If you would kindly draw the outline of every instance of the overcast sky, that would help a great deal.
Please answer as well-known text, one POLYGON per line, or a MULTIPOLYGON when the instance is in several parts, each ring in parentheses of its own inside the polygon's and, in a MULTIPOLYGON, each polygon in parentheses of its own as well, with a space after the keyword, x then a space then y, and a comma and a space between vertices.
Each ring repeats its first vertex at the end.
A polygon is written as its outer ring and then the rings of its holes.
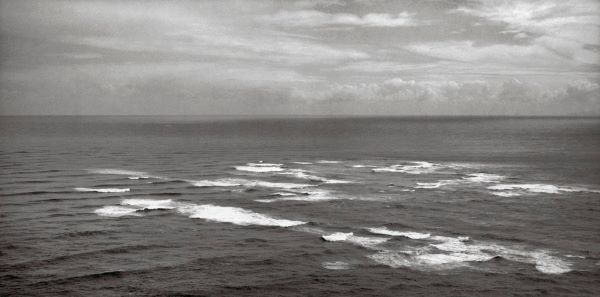
POLYGON ((215 1, 88 1, 16 0, 0 2, 0 114, 368 114, 376 115, 535 114, 600 115, 600 0, 497 1, 493 0, 425 0, 215 1))

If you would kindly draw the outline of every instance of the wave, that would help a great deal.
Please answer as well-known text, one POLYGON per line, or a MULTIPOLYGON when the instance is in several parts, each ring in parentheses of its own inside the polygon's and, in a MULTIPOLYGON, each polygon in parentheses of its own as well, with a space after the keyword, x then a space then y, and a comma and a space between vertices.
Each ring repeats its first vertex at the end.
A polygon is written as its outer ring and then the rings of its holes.
POLYGON ((105 206, 101 208, 94 211, 94 213, 95 213, 101 216, 112 217, 133 216, 141 216, 141 214, 137 213, 136 214, 137 209, 133 208, 118 206, 105 206))
POLYGON ((353 168, 374 168, 378 166, 370 165, 364 165, 359 164, 355 165, 352 165, 353 168))
POLYGON ((230 187, 241 186, 240 180, 232 179, 220 179, 216 180, 209 180, 193 181, 189 181, 193 186, 200 187, 230 187))
POLYGON ((332 195, 330 191, 324 190, 310 190, 312 191, 307 191, 292 193, 275 193, 282 197, 278 198, 266 199, 257 199, 254 201, 264 203, 269 203, 281 201, 301 201, 316 202, 333 200, 342 199, 332 195))
POLYGON ((480 173, 470 173, 472 174, 468 174, 467 173, 468 177, 463 177, 463 180, 470 182, 479 183, 496 183, 506 178, 505 176, 496 174, 480 173))
POLYGON ((467 237, 461 237, 433 236, 425 240, 434 242, 426 246, 422 247, 413 247, 399 251, 395 250, 381 249, 375 254, 367 256, 376 262, 393 268, 404 267, 408 267, 420 269, 447 269, 466 266, 471 262, 479 262, 488 261, 497 257, 501 257, 513 261, 524 263, 533 264, 538 271, 549 274, 558 274, 567 272, 571 270, 569 263, 557 257, 552 256, 550 252, 543 250, 536 250, 530 251, 507 247, 498 244, 485 242, 473 242, 467 237))
POLYGON ((107 168, 105 169, 88 169, 87 171, 91 173, 97 174, 114 175, 124 175, 128 176, 127 178, 131 180, 148 179, 152 178, 155 179, 168 179, 166 178, 161 176, 157 176, 151 175, 145 172, 139 171, 135 171, 119 169, 113 169, 107 168))
POLYGON ((270 182, 257 180, 235 179, 220 179, 216 180, 188 181, 193 185, 199 187, 231 187, 235 186, 252 187, 279 188, 277 189, 298 189, 302 188, 313 187, 314 185, 307 184, 289 183, 270 182))
POLYGON ((491 194, 502 197, 511 197, 522 196, 523 194, 524 193, 512 191, 498 191, 500 192, 494 191, 494 192, 490 192, 491 194))
POLYGON ((600 191, 596 190, 589 189, 581 187, 561 187, 553 185, 547 184, 501 184, 497 185, 487 187, 487 189, 492 190, 491 194, 505 197, 518 196, 528 194, 536 194, 540 193, 551 194, 559 194, 563 192, 585 192, 600 193, 600 191))
POLYGON ((414 175, 429 173, 433 172, 442 167, 441 164, 432 163, 423 161, 412 161, 405 164, 392 165, 387 167, 380 167, 372 169, 372 171, 377 172, 394 172, 410 174, 416 174, 414 175))
POLYGON ((284 169, 280 167, 284 164, 264 163, 247 163, 246 166, 235 166, 234 168, 239 171, 244 171, 260 173, 271 172, 279 172, 284 170, 284 169))
POLYGON ((309 173, 308 171, 301 169, 290 169, 285 171, 280 173, 280 174, 285 175, 290 175, 296 178, 309 180, 313 181, 322 182, 328 184, 345 184, 352 183, 352 181, 343 180, 331 179, 314 175, 309 173))
POLYGON ((283 219, 278 219, 262 214, 253 212, 242 208, 218 206, 210 204, 202 205, 187 204, 177 208, 177 211, 192 218, 199 218, 211 221, 230 223, 243 226, 252 225, 288 227, 304 224, 306 222, 283 219))
POLYGON ((342 162, 343 161, 327 160, 321 160, 317 161, 317 163, 322 164, 337 164, 342 162))
POLYGON ((78 187, 73 189, 76 191, 81 192, 88 192, 107 193, 116 193, 129 192, 131 188, 90 188, 78 187))
POLYGON ((379 228, 368 228, 367 230, 372 233, 377 234, 393 236, 401 236, 413 239, 423 239, 428 238, 430 237, 430 233, 423 233, 407 231, 398 231, 390 230, 385 227, 381 227, 379 228))
POLYGON ((322 265, 323 268, 331 270, 345 270, 350 268, 350 264, 346 262, 340 261, 336 261, 332 262, 323 262, 322 265))
POLYGON ((251 225, 272 226, 287 227, 305 224, 305 222, 292 220, 274 218, 263 214, 257 213, 241 208, 220 206, 209 204, 200 205, 196 204, 174 201, 170 199, 163 200, 141 199, 125 199, 121 202, 121 206, 105 206, 95 211, 98 215, 111 217, 132 216, 140 216, 139 211, 146 210, 151 210, 174 209, 179 213, 187 216, 191 218, 199 218, 211 221, 229 223, 246 226, 251 225))
POLYGON ((297 161, 293 162, 290 162, 294 164, 305 165, 311 165, 314 163, 310 162, 306 162, 297 161))
POLYGON ((121 175, 136 176, 145 176, 149 175, 146 172, 134 171, 118 169, 91 169, 87 170, 91 173, 100 174, 121 175))
POLYGON ((389 240, 389 238, 379 237, 373 237, 357 236, 352 232, 347 233, 339 232, 320 236, 323 240, 332 242, 343 241, 349 242, 363 247, 372 247, 379 244, 383 243, 389 240))
POLYGON ((124 199, 120 205, 137 207, 139 211, 141 209, 148 210, 157 210, 172 209, 176 208, 175 203, 170 199, 161 200, 141 199, 124 199))
POLYGON ((428 189, 439 188, 443 186, 448 185, 454 184, 457 182, 454 180, 440 180, 440 181, 433 183, 417 182, 417 186, 415 186, 415 188, 424 189, 428 189))
POLYGON ((284 165, 280 163, 266 163, 260 162, 258 163, 247 163, 247 166, 260 167, 280 167, 284 165))
POLYGON ((149 179, 151 177, 147 176, 129 176, 128 179, 133 180, 145 179, 149 179))

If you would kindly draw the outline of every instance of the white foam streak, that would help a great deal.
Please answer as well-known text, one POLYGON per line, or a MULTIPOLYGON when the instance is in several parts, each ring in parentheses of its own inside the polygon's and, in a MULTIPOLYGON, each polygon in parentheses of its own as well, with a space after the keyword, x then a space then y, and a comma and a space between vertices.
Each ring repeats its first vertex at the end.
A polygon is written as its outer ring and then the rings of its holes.
POLYGON ((327 160, 319 160, 321 161, 317 161, 317 163, 322 164, 334 164, 341 163, 341 161, 327 160))
POLYGON ((331 192, 324 190, 313 190, 307 191, 299 192, 295 194, 291 193, 278 193, 283 197, 278 198, 266 199, 259 199, 254 201, 264 203, 269 203, 281 201, 299 201, 316 202, 334 200, 341 199, 341 198, 331 195, 331 192))
POLYGON ((144 179, 154 178, 155 179, 169 179, 164 177, 151 175, 145 172, 117 169, 104 168, 106 169, 90 169, 86 170, 92 173, 96 174, 115 175, 124 175, 128 176, 127 178, 131 180, 144 179))
POLYGON ((322 264, 323 268, 331 270, 345 270, 350 268, 350 264, 342 261, 336 261, 334 262, 323 262, 322 264))
POLYGON ((212 204, 198 205, 189 204, 178 207, 177 211, 192 218, 199 218, 211 221, 230 223, 244 226, 251 225, 288 227, 304 224, 306 222, 282 219, 278 219, 265 215, 253 212, 242 208, 217 206, 212 204))
POLYGON ((279 172, 284 170, 281 167, 277 166, 236 166, 235 169, 239 171, 244 171, 260 173, 271 172, 279 172))
POLYGON ((118 206, 105 206, 101 208, 94 211, 97 215, 109 217, 133 216, 141 216, 141 214, 137 213, 136 214, 136 209, 126 207, 118 206))
POLYGON ((495 174, 479 173, 471 173, 473 174, 468 174, 468 177, 463 178, 465 181, 479 183, 495 183, 499 182, 504 179, 505 179, 505 176, 495 174))
POLYGON ((401 236, 413 239, 423 239, 428 238, 430 237, 430 233, 423 233, 407 231, 398 231, 390 230, 385 227, 380 227, 378 228, 368 228, 368 231, 372 233, 384 235, 395 236, 401 236))
POLYGON ((149 179, 151 177, 147 176, 132 176, 128 177, 128 179, 133 180, 145 179, 149 179))
POLYGON ((291 169, 281 173, 279 174, 286 175, 290 175, 296 178, 309 180, 321 182, 329 184, 344 184, 353 183, 350 181, 333 179, 329 179, 324 177, 317 176, 309 173, 308 171, 301 169, 291 169))
POLYGON ((600 191, 596 190, 589 189, 581 187, 561 187, 553 185, 547 184, 500 184, 496 185, 487 187, 487 189, 492 190, 491 194, 499 196, 507 197, 523 195, 528 194, 536 194, 540 193, 551 194, 560 194, 563 192, 583 192, 600 193, 600 191))
POLYGON ((377 166, 370 165, 366 165, 356 164, 358 165, 354 165, 351 167, 356 168, 374 168, 377 166))
POLYGON ((274 218, 269 216, 241 208, 233 207, 218 206, 210 204, 201 205, 189 203, 177 202, 170 199, 163 200, 141 199, 124 199, 120 204, 124 206, 105 206, 99 209, 95 210, 95 213, 102 216, 117 217, 129 215, 132 216, 141 216, 141 214, 135 212, 141 210, 147 210, 174 209, 179 213, 187 216, 191 218, 199 218, 211 221, 229 223, 246 226, 251 225, 272 226, 287 227, 305 224, 305 222, 292 220, 274 218))
POLYGON ((130 188, 90 188, 78 187, 73 189, 76 191, 83 192, 88 192, 107 193, 116 193, 129 192, 130 190, 130 188))
POLYGON ((440 181, 433 183, 431 183, 417 182, 417 186, 414 188, 427 189, 439 188, 446 185, 450 185, 455 183, 454 181, 450 180, 440 180, 440 181))
POLYGON ((338 232, 327 235, 322 235, 321 238, 326 241, 334 242, 339 241, 344 241, 352 243, 360 246, 372 248, 374 246, 385 242, 389 240, 389 238, 378 237, 374 237, 354 236, 353 232, 345 233, 341 232, 338 232))
POLYGON ((372 171, 377 172, 394 172, 410 174, 415 174, 415 175, 434 172, 436 170, 441 167, 441 165, 423 161, 415 161, 413 162, 406 162, 409 164, 404 164, 394 165, 387 167, 380 167, 372 169, 372 171))
POLYGON ((258 167, 280 167, 284 165, 280 163, 264 163, 260 162, 258 163, 247 163, 247 166, 258 167))
POLYGON ((506 191, 503 191, 499 192, 490 192, 491 194, 502 197, 512 197, 519 196, 523 195, 523 193, 517 192, 506 191))
POLYGON ((237 179, 219 179, 215 180, 210 180, 192 181, 188 181, 193 185, 199 187, 233 187, 237 186, 250 187, 263 187, 267 188, 288 189, 298 189, 302 188, 313 187, 314 185, 307 184, 289 183, 270 182, 264 181, 255 180, 237 179))
POLYGON ((147 173, 138 171, 134 171, 117 169, 89 169, 88 171, 92 173, 99 174, 118 175, 139 176, 147 176, 147 173))
POLYGON ((506 247, 495 243, 477 242, 471 242, 468 237, 461 237, 433 236, 427 239, 434 242, 428 245, 428 246, 399 251, 380 249, 379 252, 368 257, 377 262, 394 268, 401 267, 411 267, 419 269, 444 269, 458 267, 468 265, 468 262, 474 262, 487 261, 497 256, 500 256, 509 260, 525 263, 534 264, 537 270, 544 273, 553 274, 564 273, 571 270, 569 263, 557 257, 552 256, 548 251, 540 250, 529 251, 506 247))
POLYGON ((176 208, 176 204, 170 199, 161 200, 141 199, 126 199, 121 202, 121 205, 127 206, 131 206, 143 209, 150 209, 148 210, 155 209, 155 210, 162 209, 172 209, 176 208))
POLYGON ((217 180, 209 180, 193 181, 189 181, 193 186, 200 187, 228 187, 241 186, 241 183, 238 182, 238 180, 232 179, 221 179, 217 180))

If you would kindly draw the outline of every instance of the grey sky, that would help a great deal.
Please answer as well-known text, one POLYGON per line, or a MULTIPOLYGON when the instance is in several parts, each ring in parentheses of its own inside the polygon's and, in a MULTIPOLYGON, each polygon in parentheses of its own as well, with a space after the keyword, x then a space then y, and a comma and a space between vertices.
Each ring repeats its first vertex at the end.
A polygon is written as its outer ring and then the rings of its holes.
POLYGON ((600 115, 600 2, 595 0, 499 1, 492 0, 404 1, 397 0, 245 1, 88 1, 17 0, 1 1, 0 14, 0 113, 5 114, 379 114, 383 115, 458 114, 531 114, 600 115))

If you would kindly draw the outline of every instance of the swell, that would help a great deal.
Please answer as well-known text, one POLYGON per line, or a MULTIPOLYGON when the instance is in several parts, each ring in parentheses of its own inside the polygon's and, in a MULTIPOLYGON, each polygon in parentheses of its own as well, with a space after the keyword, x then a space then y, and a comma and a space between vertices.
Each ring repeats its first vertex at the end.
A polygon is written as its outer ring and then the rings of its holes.
POLYGON ((0 266, 0 270, 6 271, 27 269, 34 268, 39 268, 40 266, 58 264, 67 261, 89 258, 89 257, 106 254, 121 254, 153 249, 167 248, 170 246, 162 245, 125 245, 127 246, 122 246, 105 249, 70 254, 39 260, 35 260, 23 262, 17 264, 0 266))
POLYGON ((0 194, 1 197, 24 196, 38 195, 51 194, 64 194, 73 193, 70 191, 28 191, 26 192, 8 193, 4 194, 0 194))

